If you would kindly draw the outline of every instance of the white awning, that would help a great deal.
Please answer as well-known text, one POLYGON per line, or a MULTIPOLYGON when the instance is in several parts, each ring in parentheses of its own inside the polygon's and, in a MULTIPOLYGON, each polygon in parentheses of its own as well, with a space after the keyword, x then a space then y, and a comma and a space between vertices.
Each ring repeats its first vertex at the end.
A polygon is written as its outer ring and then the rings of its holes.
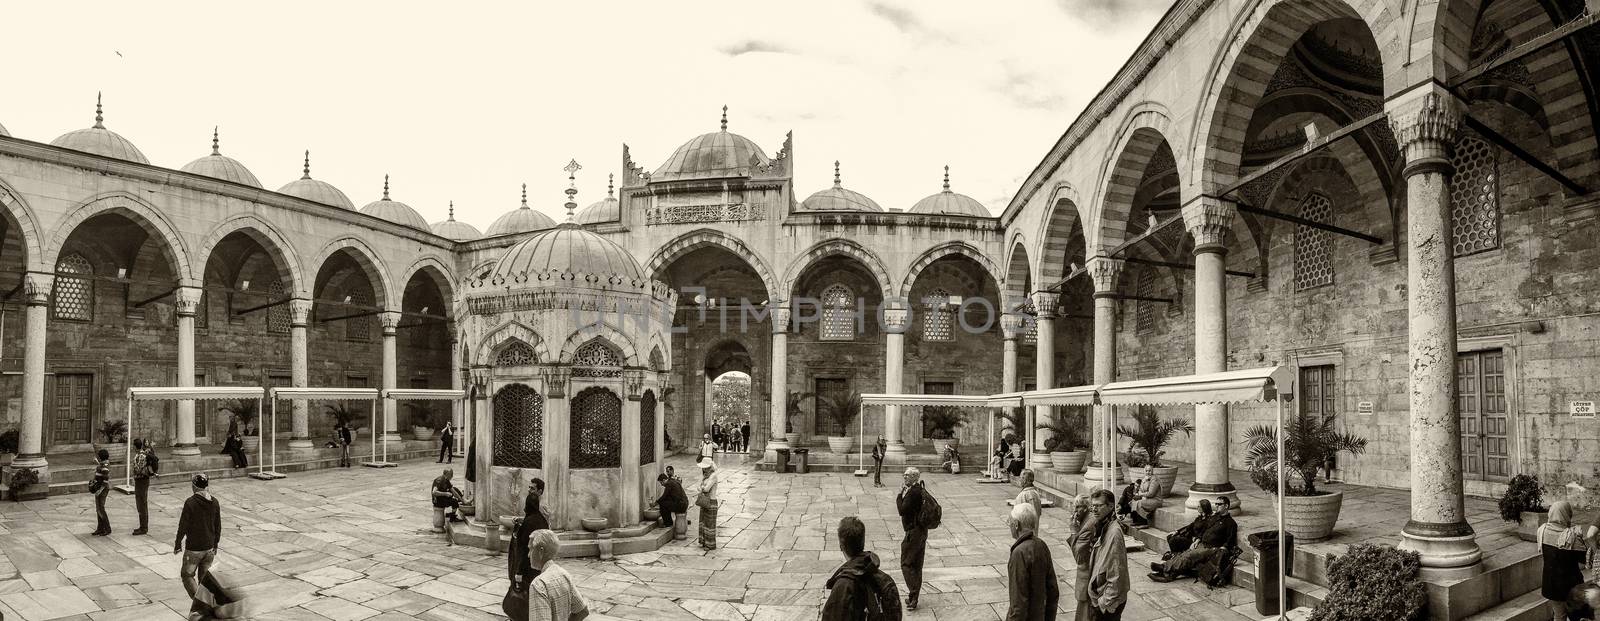
POLYGON ((1101 387, 1099 391, 1101 403, 1111 405, 1155 405, 1233 403, 1277 400, 1280 392, 1287 393, 1292 392, 1293 370, 1288 367, 1279 366, 1217 373, 1111 383, 1101 387))
POLYGON ((1021 394, 1023 404, 1030 406, 1087 406, 1099 403, 1097 396, 1098 386, 1079 386, 1029 391, 1021 394))
POLYGON ((132 401, 189 400, 259 399, 264 395, 265 389, 260 387, 203 386, 205 387, 132 387, 128 389, 128 396, 132 401))
POLYGON ((406 400, 459 400, 465 398, 465 390, 443 389, 390 389, 384 391, 382 395, 385 399, 406 400))
POLYGON ((1022 407, 1024 392, 1012 392, 993 395, 988 397, 990 407, 1022 407))
POLYGON ((380 392, 375 388, 333 388, 311 387, 280 387, 271 389, 271 397, 275 399, 296 400, 377 400, 380 392))
POLYGON ((926 394, 882 394, 873 393, 861 395, 863 406, 874 405, 913 407, 1004 407, 1006 403, 994 404, 991 400, 1005 395, 948 395, 926 394))

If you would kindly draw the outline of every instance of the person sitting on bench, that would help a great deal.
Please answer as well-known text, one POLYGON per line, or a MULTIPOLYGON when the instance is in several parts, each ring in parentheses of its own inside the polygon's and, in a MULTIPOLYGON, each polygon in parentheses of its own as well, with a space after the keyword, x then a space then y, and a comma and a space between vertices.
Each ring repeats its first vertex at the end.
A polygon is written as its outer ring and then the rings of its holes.
POLYGON ((1154 581, 1164 583, 1191 574, 1200 566, 1210 561, 1215 557, 1237 547, 1237 524, 1230 514, 1231 500, 1227 497, 1219 497, 1215 505, 1215 514, 1191 549, 1176 555, 1169 561, 1164 564, 1152 564, 1153 573, 1148 576, 1154 581))
POLYGON ((462 492, 451 484, 453 473, 452 469, 444 469, 441 476, 435 479, 432 484, 432 500, 434 508, 443 508, 447 510, 446 518, 451 522, 460 522, 465 521, 457 514, 463 497, 462 492))

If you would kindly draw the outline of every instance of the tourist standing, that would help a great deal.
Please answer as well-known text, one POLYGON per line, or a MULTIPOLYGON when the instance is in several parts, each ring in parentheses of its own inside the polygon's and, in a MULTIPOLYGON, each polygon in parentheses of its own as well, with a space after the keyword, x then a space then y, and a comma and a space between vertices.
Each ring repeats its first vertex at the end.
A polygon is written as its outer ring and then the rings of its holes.
POLYGON ((454 432, 451 422, 446 422, 440 432, 440 436, 441 442, 438 463, 453 463, 453 448, 454 432))
POLYGON ((712 440, 712 434, 704 434, 702 443, 699 450, 700 461, 710 460, 714 458, 716 447, 712 440))
POLYGON ((664 526, 669 529, 674 528, 674 515, 681 513, 686 513, 688 504, 685 492, 680 481, 664 473, 658 475, 657 482, 662 488, 662 496, 655 502, 661 513, 661 519, 664 526))
POLYGON ((339 422, 337 426, 337 432, 341 450, 340 459, 340 467, 350 467, 350 448, 353 443, 350 430, 347 423, 343 422, 339 422))
POLYGON ((1009 609, 1005 621, 1053 621, 1056 617, 1059 594, 1055 570, 1048 545, 1036 536, 1039 515, 1032 504, 1019 502, 1011 511, 1008 523, 1014 540, 1008 562, 1009 609))
POLYGON ((545 481, 535 477, 530 483, 524 506, 525 514, 513 523, 513 536, 507 556, 509 588, 502 602, 502 610, 513 621, 525 621, 528 617, 528 589, 538 572, 531 566, 529 556, 529 543, 532 532, 549 529, 549 524, 540 504, 545 488, 545 481))
POLYGON ((751 439, 751 427, 747 419, 740 427, 740 431, 743 443, 742 449, 747 452, 749 451, 751 439))
POLYGON ((247 458, 244 452, 242 440, 235 431, 230 433, 223 446, 223 453, 230 456, 233 468, 246 468, 248 465, 247 458))
POLYGON ((148 508, 147 501, 150 479, 158 474, 159 464, 159 459, 152 448, 147 448, 145 441, 141 438, 133 441, 135 451, 133 472, 135 495, 135 501, 139 524, 138 528, 130 534, 135 535, 146 535, 148 531, 148 508))
POLYGON ((1543 559, 1543 572, 1541 594, 1545 598, 1552 619, 1563 620, 1567 615, 1567 600, 1572 589, 1583 582, 1582 568, 1589 542, 1595 535, 1595 526, 1577 526, 1572 523, 1572 507, 1568 501, 1557 501, 1550 506, 1547 523, 1538 528, 1536 535, 1543 559))
POLYGON ((825 583, 829 593, 820 616, 821 621, 856 621, 875 620, 898 621, 902 617, 896 586, 892 578, 882 571, 876 554, 865 550, 865 526, 855 515, 841 518, 837 531, 838 545, 846 560, 825 583))
POLYGON ((1111 492, 1102 489, 1095 491, 1091 497, 1091 511, 1097 516, 1093 530, 1093 548, 1090 560, 1090 575, 1088 581, 1090 604, 1093 609, 1090 618, 1096 621, 1120 621, 1129 589, 1127 558, 1122 529, 1112 517, 1116 501, 1111 492))
POLYGON ((1087 496, 1080 495, 1074 497, 1072 515, 1069 521, 1068 542, 1075 565, 1074 573, 1075 621, 1091 621, 1094 617, 1094 609, 1090 602, 1089 589, 1095 530, 1098 524, 1099 518, 1093 509, 1087 496))
POLYGON ((905 533, 901 547, 901 566, 907 589, 907 610, 913 610, 917 608, 928 531, 919 519, 927 492, 920 478, 920 471, 914 467, 907 467, 903 475, 903 485, 897 496, 897 508, 905 533))
POLYGON ((699 465, 702 475, 702 479, 699 485, 699 494, 696 500, 696 504, 700 509, 699 518, 701 522, 699 528, 700 545, 706 550, 714 550, 716 546, 718 501, 716 495, 718 480, 715 463, 708 458, 701 461, 699 465))
POLYGON ((555 533, 547 529, 531 532, 529 546, 529 567, 537 573, 528 590, 528 619, 539 621, 563 621, 584 619, 589 612, 585 601, 572 578, 565 570, 554 562, 559 553, 559 541, 555 533))
POLYGON ((105 504, 111 487, 109 465, 110 461, 109 452, 105 449, 99 449, 96 454, 97 462, 95 470, 90 483, 90 490, 93 495, 97 520, 97 528, 92 534, 96 536, 106 536, 110 534, 111 528, 105 504))
POLYGON ((720 423, 713 422, 710 433, 713 443, 717 450, 721 450, 724 442, 723 429, 720 423))
POLYGON ((873 448, 872 457, 874 464, 874 483, 875 487, 884 487, 881 478, 883 463, 886 456, 886 443, 882 436, 878 436, 873 448))
POLYGON ((183 505, 173 550, 174 555, 184 554, 180 572, 182 583, 197 608, 209 608, 217 604, 215 581, 210 571, 221 536, 220 503, 208 493, 208 478, 203 474, 195 474, 191 481, 193 494, 183 505), (207 590, 205 595, 200 594, 203 587, 207 590))
POLYGON ((1022 489, 1011 503, 1015 506, 1026 504, 1032 505, 1036 517, 1042 515, 1042 498, 1038 490, 1034 485, 1035 475, 1034 471, 1030 469, 1024 469, 1021 474, 1022 489))

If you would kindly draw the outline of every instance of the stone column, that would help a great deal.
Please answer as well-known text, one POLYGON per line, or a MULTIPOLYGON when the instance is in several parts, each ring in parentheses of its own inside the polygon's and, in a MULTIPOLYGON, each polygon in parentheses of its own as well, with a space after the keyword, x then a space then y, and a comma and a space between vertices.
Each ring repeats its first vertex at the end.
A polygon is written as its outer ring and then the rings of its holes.
POLYGON ((1419 552, 1426 578, 1462 577, 1481 571, 1482 554, 1473 529, 1465 519, 1461 457, 1460 420, 1456 411, 1455 356, 1457 343, 1450 198, 1448 186, 1453 171, 1448 154, 1461 121, 1463 103, 1436 84, 1414 90, 1387 105, 1389 120, 1405 160, 1404 175, 1406 188, 1408 305, 1411 510, 1399 546, 1419 552))
POLYGON ((614 527, 635 526, 642 518, 640 458, 641 452, 641 404, 644 370, 629 369, 624 371, 625 383, 625 398, 622 404, 622 432, 620 452, 621 483, 617 515, 612 517, 614 527))
MULTIPOLYGON (((177 386, 187 388, 194 387, 195 363, 195 315, 200 303, 202 289, 195 287, 180 287, 174 295, 177 318, 178 347, 177 356, 177 386)), ((172 454, 176 457, 192 457, 201 455, 196 443, 195 426, 195 402, 191 400, 177 401, 176 441, 173 446, 172 454)))
MULTIPOLYGON (((1036 312, 1037 334, 1035 371, 1037 389, 1043 390, 1055 387, 1054 360, 1054 320, 1059 298, 1057 292, 1041 291, 1032 294, 1036 312)), ((1050 432, 1035 429, 1050 422, 1053 418, 1052 408, 1048 406, 1034 407, 1033 419, 1028 422, 1034 438, 1029 442, 1028 461, 1031 467, 1038 469, 1049 468, 1051 464, 1049 455, 1044 449, 1044 444, 1050 437, 1050 432)))
MULTIPOLYGON (((786 302, 778 302, 772 310, 769 318, 772 330, 771 373, 771 437, 768 441, 763 459, 768 463, 776 463, 777 449, 791 449, 786 439, 787 391, 787 333, 791 318, 791 311, 786 302)), ((697 446, 698 442, 691 436, 689 446, 697 446)))
MULTIPOLYGON (((1181 213, 1185 226, 1194 239, 1195 283, 1195 374, 1204 374, 1225 371, 1227 366, 1227 311, 1225 297, 1224 267, 1227 249, 1225 241, 1235 214, 1234 206, 1219 199, 1204 196, 1183 206, 1181 213)), ((1240 509, 1235 488, 1228 479, 1229 407, 1222 404, 1195 405, 1195 447, 1196 475, 1186 501, 1186 508, 1197 512, 1200 499, 1229 498, 1236 512, 1240 509)))
MULTIPOLYGON (((885 376, 885 393, 890 394, 902 394, 904 390, 904 333, 909 322, 909 310, 900 308, 892 308, 883 310, 884 315, 886 343, 885 376)), ((898 406, 885 406, 885 412, 886 464, 905 464, 907 451, 902 434, 902 414, 898 406)))
MULTIPOLYGON (((1018 391, 1018 341, 1025 330, 1025 318, 1012 312, 1002 315, 1001 321, 1003 341, 1002 384, 1001 391, 1009 393, 1018 391)), ((989 445, 985 450, 986 454, 993 452, 998 444, 999 438, 992 435, 989 439, 989 445)), ((1004 436, 1004 429, 996 429, 995 434, 1004 436)))
POLYGON ((478 449, 475 455, 474 509, 476 521, 492 525, 496 516, 492 493, 493 435, 492 389, 490 380, 491 369, 484 367, 474 367, 470 373, 470 378, 473 388, 473 394, 469 412, 474 418, 471 432, 478 449))
MULTIPOLYGON (((544 370, 545 387, 543 473, 547 486, 547 492, 542 502, 547 503, 552 515, 551 522, 553 529, 575 530, 581 527, 580 516, 575 515, 570 498, 569 459, 571 419, 571 402, 569 392, 570 369, 563 367, 549 367, 544 370)), ((519 514, 521 510, 519 499, 517 506, 507 509, 519 514)), ((512 495, 519 494, 513 489, 512 495)))
MULTIPOLYGON (((386 391, 397 388, 397 327, 403 315, 397 311, 386 311, 379 314, 382 328, 382 389, 386 391)), ((381 442, 399 442, 402 438, 397 432, 397 403, 391 399, 382 399, 384 431, 381 442)))
MULTIPOLYGON (((464 457, 467 444, 467 436, 464 428, 466 415, 464 401, 451 401, 452 415, 451 419, 455 442, 451 449, 452 453, 461 453, 464 457)), ((452 362, 453 361, 451 374, 451 390, 462 390, 464 385, 462 375, 464 368, 455 368, 461 359, 458 333, 454 325, 449 325, 448 332, 452 362)))
MULTIPOLYGON (((1088 273, 1094 284, 1093 384, 1102 385, 1116 381, 1116 320, 1117 300, 1115 296, 1119 276, 1124 264, 1122 260, 1097 255, 1087 263, 1088 273)), ((1107 487, 1107 463, 1102 459, 1116 449, 1114 433, 1107 434, 1107 420, 1113 415, 1112 406, 1095 405, 1091 433, 1093 458, 1083 477, 1095 487, 1107 487)), ((1109 473, 1109 488, 1114 489, 1124 484, 1120 469, 1109 473)))
MULTIPOLYGON (((296 387, 306 387, 308 383, 308 321, 313 304, 311 300, 302 298, 289 300, 290 319, 291 361, 291 386, 296 387)), ((291 450, 307 450, 315 448, 309 432, 309 410, 307 401, 303 399, 292 400, 291 438, 288 445, 291 450)))
POLYGON ((22 412, 17 457, 4 469, 5 480, 9 482, 11 472, 22 467, 37 471, 39 483, 27 491, 26 496, 45 497, 50 479, 49 466, 42 445, 47 336, 48 314, 53 275, 28 271, 24 276, 23 293, 26 307, 22 412))

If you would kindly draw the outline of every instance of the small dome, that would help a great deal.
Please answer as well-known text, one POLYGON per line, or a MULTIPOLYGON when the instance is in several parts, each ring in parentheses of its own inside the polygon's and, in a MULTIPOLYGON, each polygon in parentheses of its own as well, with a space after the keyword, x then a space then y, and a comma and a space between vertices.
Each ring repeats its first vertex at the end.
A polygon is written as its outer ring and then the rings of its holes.
POLYGON ((839 169, 839 162, 835 161, 835 168, 834 185, 830 188, 819 191, 804 200, 801 206, 802 210, 821 211, 861 211, 881 212, 885 210, 871 199, 860 193, 843 188, 841 184, 839 169))
POLYGON ((576 214, 576 222, 581 225, 597 224, 620 221, 620 202, 614 195, 613 179, 608 179, 608 192, 606 198, 591 204, 576 214))
POLYGON ((54 146, 144 164, 149 164, 148 160, 134 144, 104 126, 102 108, 97 95, 95 123, 92 127, 69 132, 58 137, 50 143, 54 146))
POLYGON ((919 201, 910 209, 910 213, 944 215, 951 215, 993 217, 991 213, 980 203, 974 199, 965 195, 952 192, 950 188, 948 167, 946 165, 943 191, 929 196, 919 201))
POLYGON ((538 273, 552 270, 606 276, 612 275, 643 281, 643 270, 627 250, 615 243, 569 222, 525 240, 509 248, 493 268, 491 276, 509 276, 525 273, 538 273))
POLYGON ((382 198, 367 204, 360 209, 361 213, 373 216, 399 224, 426 231, 431 231, 430 226, 424 218, 408 205, 390 199, 388 178, 386 174, 382 198))
POLYGON ((449 208, 449 215, 446 221, 437 222, 431 225, 432 233, 456 241, 468 241, 480 238, 482 235, 476 228, 469 224, 457 221, 454 218, 452 201, 449 208))
POLYGON ((552 228, 557 224, 550 216, 529 207, 526 196, 526 184, 524 184, 521 206, 500 216, 488 228, 485 235, 490 237, 528 232, 552 228))
POLYGON ((180 168, 184 172, 207 176, 257 188, 262 188, 260 182, 247 168, 237 161, 231 158, 220 154, 218 135, 214 129, 212 154, 192 161, 180 168))
POLYGON ((771 161, 758 145, 742 136, 727 132, 726 108, 724 106, 721 131, 701 135, 680 146, 663 165, 652 174, 653 180, 664 180, 748 176, 750 168, 768 165, 771 161))
POLYGON ((309 201, 354 211, 355 207, 350 199, 341 191, 331 184, 312 178, 309 173, 309 151, 306 151, 302 178, 291 182, 279 188, 279 193, 297 197, 309 201))

